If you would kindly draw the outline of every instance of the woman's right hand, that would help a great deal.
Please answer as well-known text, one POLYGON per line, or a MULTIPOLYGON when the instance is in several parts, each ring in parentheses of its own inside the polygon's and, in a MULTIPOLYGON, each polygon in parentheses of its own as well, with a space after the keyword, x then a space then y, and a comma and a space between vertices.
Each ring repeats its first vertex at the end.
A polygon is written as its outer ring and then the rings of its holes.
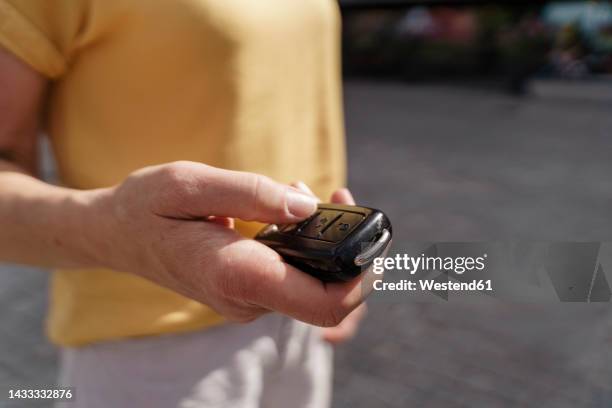
POLYGON ((133 173, 121 184, 113 188, 84 192, 94 214, 88 240, 93 244, 91 252, 103 266, 136 274, 209 306, 230 320, 250 321, 269 311, 276 311, 318 326, 336 326, 363 301, 360 278, 348 283, 323 283, 285 263, 276 252, 254 240, 244 238, 232 228, 232 217, 267 223, 291 223, 301 221, 315 212, 317 204, 315 197, 257 174, 224 170, 193 162, 176 162, 142 169, 133 173))

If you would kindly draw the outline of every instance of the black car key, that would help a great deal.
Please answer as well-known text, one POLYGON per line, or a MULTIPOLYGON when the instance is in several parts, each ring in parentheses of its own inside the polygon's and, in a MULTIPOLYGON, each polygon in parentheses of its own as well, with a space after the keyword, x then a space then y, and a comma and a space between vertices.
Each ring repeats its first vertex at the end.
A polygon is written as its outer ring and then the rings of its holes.
POLYGON ((319 204, 318 209, 311 217, 299 223, 282 225, 270 224, 259 232, 255 239, 270 247, 282 255, 286 262, 324 281, 347 281, 357 276, 373 262, 374 258, 381 255, 391 241, 392 231, 390 221, 384 213, 378 210, 364 207, 334 204, 319 204))

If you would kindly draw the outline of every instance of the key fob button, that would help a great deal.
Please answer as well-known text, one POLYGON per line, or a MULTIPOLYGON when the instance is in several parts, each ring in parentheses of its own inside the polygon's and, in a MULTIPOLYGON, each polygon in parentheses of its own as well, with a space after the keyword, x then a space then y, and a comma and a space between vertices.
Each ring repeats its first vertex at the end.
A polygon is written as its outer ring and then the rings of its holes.
POLYGON ((297 232, 297 235, 315 239, 321 239, 324 230, 343 213, 339 212, 329 211, 323 211, 314 217, 302 228, 297 232))
POLYGON ((296 223, 290 224, 286 224, 281 226, 280 231, 283 233, 292 235, 296 232, 302 230, 304 226, 305 226, 312 220, 320 215, 320 212, 318 212, 306 220, 296 223))
POLYGON ((364 216, 360 214, 347 212, 342 214, 342 216, 337 219, 334 224, 325 230, 321 238, 327 241, 336 242, 342 241, 345 237, 349 235, 352 230, 364 220, 364 216))

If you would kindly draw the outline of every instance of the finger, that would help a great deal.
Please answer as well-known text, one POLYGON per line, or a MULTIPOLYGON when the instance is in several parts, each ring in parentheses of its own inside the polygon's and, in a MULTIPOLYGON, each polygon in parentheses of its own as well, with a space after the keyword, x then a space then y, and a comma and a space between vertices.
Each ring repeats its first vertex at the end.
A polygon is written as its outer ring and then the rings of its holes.
POLYGON ((290 185, 305 193, 313 196, 316 197, 316 196, 312 190, 310 189, 308 185, 301 181, 295 181, 297 182, 292 182, 290 185))
POLYGON ((161 205, 164 214, 170 211, 170 216, 179 209, 183 214, 193 217, 214 215, 219 216, 240 218, 247 221, 256 221, 274 223, 289 223, 303 220, 316 211, 317 199, 297 189, 274 181, 270 178, 252 173, 224 170, 193 162, 178 162, 163 166, 162 171, 168 184, 163 191, 166 196, 161 205))
POLYGON ((363 301, 362 290, 359 279, 344 283, 324 283, 313 277, 282 262, 277 268, 277 279, 268 281, 267 286, 260 294, 264 295, 259 300, 263 306, 316 326, 329 327, 336 326, 363 301))
POLYGON ((330 202, 337 204, 340 204, 355 205, 355 202, 353 197, 349 190, 346 188, 342 188, 338 190, 337 190, 332 194, 330 202))
POLYGON ((335 327, 323 328, 322 339, 331 344, 339 344, 348 340, 354 337, 356 333, 357 329, 357 325, 351 322, 348 322, 349 318, 348 316, 341 324, 335 327))
POLYGON ((325 283, 285 263, 279 255, 268 247, 251 240, 244 241, 251 241, 234 244, 232 248, 224 248, 220 256, 228 260, 231 255, 231 267, 236 270, 241 271, 239 284, 243 287, 243 296, 247 302, 267 309, 276 311, 302 321, 319 326, 329 327, 338 325, 344 318, 362 302, 361 278, 357 278, 349 282, 337 283, 325 283), (225 250, 230 251, 224 255, 225 250))
POLYGON ((365 303, 363 303, 344 319, 338 326, 324 329, 322 333, 322 336, 324 340, 332 344, 338 344, 354 337, 358 330, 360 323, 367 311, 367 307, 365 303))

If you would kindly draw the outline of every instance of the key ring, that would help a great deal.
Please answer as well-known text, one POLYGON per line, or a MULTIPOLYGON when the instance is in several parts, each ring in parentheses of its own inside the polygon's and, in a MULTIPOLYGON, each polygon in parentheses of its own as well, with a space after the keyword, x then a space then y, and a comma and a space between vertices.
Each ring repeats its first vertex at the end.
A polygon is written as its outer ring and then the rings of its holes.
POLYGON ((384 229, 379 239, 366 249, 355 257, 354 262, 355 266, 361 266, 366 264, 370 262, 374 258, 381 253, 390 241, 391 235, 388 229, 384 229))

